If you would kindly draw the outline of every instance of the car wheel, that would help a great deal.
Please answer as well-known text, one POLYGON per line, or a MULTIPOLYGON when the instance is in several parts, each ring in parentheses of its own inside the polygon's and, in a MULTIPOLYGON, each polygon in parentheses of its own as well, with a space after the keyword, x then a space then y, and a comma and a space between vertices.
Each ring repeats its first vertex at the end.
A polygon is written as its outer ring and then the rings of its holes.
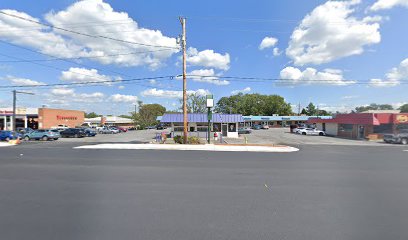
POLYGON ((49 138, 47 136, 43 136, 42 139, 44 141, 48 141, 49 138))
POLYGON ((403 138, 402 140, 401 138, 401 144, 406 145, 408 144, 408 139, 407 138, 403 138))
POLYGON ((78 134, 76 134, 75 133, 74 138, 78 138, 78 134))
POLYGON ((320 136, 324 136, 324 133, 320 132, 319 135, 320 136))
POLYGON ((306 132, 303 132, 302 135, 307 135, 306 132))
POLYGON ((29 141, 30 139, 27 135, 26 137, 25 135, 24 140, 29 141))
POLYGON ((54 138, 54 140, 58 140, 58 138, 54 138))
POLYGON ((5 138, 6 141, 10 141, 10 138, 8 137, 5 138))

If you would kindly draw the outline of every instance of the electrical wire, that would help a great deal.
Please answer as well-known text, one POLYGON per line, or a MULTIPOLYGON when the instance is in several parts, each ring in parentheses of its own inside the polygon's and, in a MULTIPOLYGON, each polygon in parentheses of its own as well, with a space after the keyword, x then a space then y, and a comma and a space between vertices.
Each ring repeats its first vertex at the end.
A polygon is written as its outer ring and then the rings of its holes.
POLYGON ((133 44, 142 46, 151 47, 163 48, 174 49, 180 49, 177 47, 157 45, 156 45, 141 43, 119 39, 118 39, 111 37, 100 35, 93 35, 72 30, 49 24, 44 23, 30 19, 2 11, 0 11, 0 14, 6 15, 7 16, 12 17, 29 22, 48 27, 62 31, 75 34, 84 36, 92 38, 100 38, 115 41, 129 44, 133 44))

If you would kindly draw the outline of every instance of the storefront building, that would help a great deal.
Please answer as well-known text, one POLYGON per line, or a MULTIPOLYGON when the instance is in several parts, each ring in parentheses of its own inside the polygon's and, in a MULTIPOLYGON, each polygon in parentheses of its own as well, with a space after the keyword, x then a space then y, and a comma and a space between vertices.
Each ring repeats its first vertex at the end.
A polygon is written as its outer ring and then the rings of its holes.
POLYGON ((315 124, 318 129, 326 132, 326 135, 336 136, 344 138, 355 139, 367 139, 371 140, 382 139, 384 134, 397 133, 403 131, 408 131, 408 113, 402 113, 398 114, 392 113, 355 113, 351 114, 339 114, 332 119, 311 119, 307 122, 310 124, 315 124))
MULTIPOLYGON (((84 112, 82 111, 61 109, 39 108, 16 108, 16 128, 21 128, 44 129, 56 127, 59 125, 64 125, 70 127, 74 127, 82 125, 84 121, 84 112)), ((13 114, 13 110, 10 108, 0 109, 0 129, 5 130, 11 130, 13 125, 12 118, 13 114)))
MULTIPOLYGON (((241 114, 220 114, 216 113, 212 114, 212 119, 210 122, 210 126, 208 126, 208 117, 207 114, 195 113, 188 113, 188 130, 189 136, 196 136, 202 138, 206 138, 208 133, 208 127, 210 127, 210 132, 219 132, 222 136, 230 138, 238 138, 238 130, 239 124, 245 122, 241 114)), ((161 119, 160 123, 169 124, 172 130, 171 136, 173 137, 178 135, 182 137, 184 129, 183 122, 183 113, 175 113, 173 114, 164 114, 161 119)))
POLYGON ((134 123, 132 119, 119 117, 117 116, 106 116, 106 117, 86 118, 85 119, 85 123, 87 123, 94 127, 102 126, 106 125, 107 126, 115 126, 119 127, 126 128, 134 127, 134 123))
POLYGON ((243 117, 244 121, 244 126, 247 127, 252 127, 255 125, 262 125, 262 126, 266 125, 272 127, 287 127, 291 125, 292 124, 303 124, 307 122, 310 118, 331 119, 333 117, 329 116, 281 116, 275 115, 277 116, 245 116, 243 117))

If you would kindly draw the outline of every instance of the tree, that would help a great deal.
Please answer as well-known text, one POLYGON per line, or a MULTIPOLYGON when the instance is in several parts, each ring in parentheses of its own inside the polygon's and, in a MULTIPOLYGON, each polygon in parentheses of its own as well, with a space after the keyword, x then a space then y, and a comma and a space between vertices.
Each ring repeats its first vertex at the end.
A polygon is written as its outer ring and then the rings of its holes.
POLYGON ((393 109, 392 105, 388 104, 379 104, 373 103, 367 106, 364 106, 356 107, 356 112, 359 113, 371 110, 393 110, 393 109))
POLYGON ((89 112, 91 113, 85 113, 85 118, 95 118, 100 116, 100 115, 94 112, 89 112))
POLYGON ((403 104, 405 105, 403 105, 398 109, 402 112, 400 113, 408 113, 408 104, 403 104))
POLYGON ((221 113, 239 113, 246 116, 253 115, 259 115, 270 116, 274 114, 285 115, 291 115, 292 111, 290 104, 285 102, 284 98, 280 96, 276 95, 247 94, 238 93, 240 94, 227 97, 223 97, 218 101, 216 106, 215 111, 221 113))
POLYGON ((306 108, 307 115, 310 116, 316 116, 318 112, 317 108, 316 107, 313 103, 309 103, 309 104, 306 108))
POLYGON ((147 126, 156 125, 157 123, 157 116, 161 116, 166 112, 166 108, 159 104, 144 104, 139 107, 139 112, 133 115, 134 122, 139 125, 140 125, 141 129, 147 126))
MULTIPOLYGON (((188 113, 206 113, 207 111, 206 100, 206 96, 203 96, 196 93, 192 93, 187 95, 187 109, 188 113)), ((181 105, 180 109, 183 110, 183 101, 184 100, 180 99, 180 103, 181 105)))
POLYGON ((132 116, 126 115, 119 115, 119 117, 123 118, 132 119, 132 116))

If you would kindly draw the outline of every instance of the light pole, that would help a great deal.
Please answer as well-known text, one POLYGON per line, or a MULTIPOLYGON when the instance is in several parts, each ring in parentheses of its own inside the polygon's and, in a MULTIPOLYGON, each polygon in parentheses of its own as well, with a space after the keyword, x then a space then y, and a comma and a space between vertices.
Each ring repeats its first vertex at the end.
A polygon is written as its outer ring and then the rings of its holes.
POLYGON ((24 92, 19 91, 15 90, 12 91, 13 95, 13 107, 12 124, 12 131, 15 131, 16 129, 16 109, 17 93, 20 94, 34 95, 34 93, 24 92))
POLYGON ((207 114, 208 122, 208 134, 207 138, 208 144, 210 144, 211 134, 211 127, 212 113, 211 109, 214 105, 213 95, 207 95, 206 100, 207 98, 207 102, 208 116, 207 114))

